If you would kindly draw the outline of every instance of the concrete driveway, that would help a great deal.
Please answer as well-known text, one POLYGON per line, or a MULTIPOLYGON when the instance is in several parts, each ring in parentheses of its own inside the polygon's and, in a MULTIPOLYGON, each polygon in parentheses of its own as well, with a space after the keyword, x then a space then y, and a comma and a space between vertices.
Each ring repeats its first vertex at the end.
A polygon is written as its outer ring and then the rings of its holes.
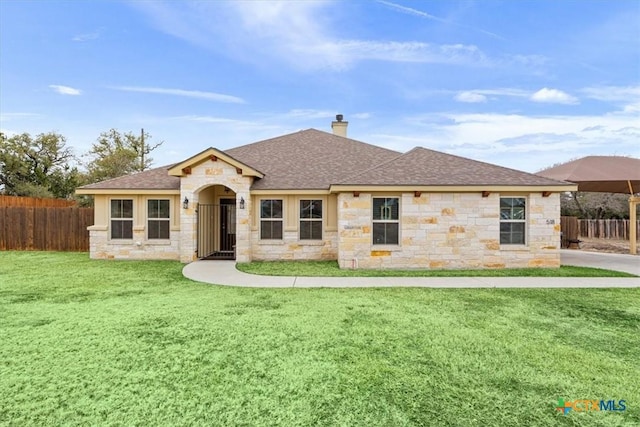
POLYGON ((623 254, 615 254, 595 252, 589 252, 577 250, 561 250, 561 265, 567 265, 589 267, 599 268, 626 272, 640 276, 640 256, 623 254))

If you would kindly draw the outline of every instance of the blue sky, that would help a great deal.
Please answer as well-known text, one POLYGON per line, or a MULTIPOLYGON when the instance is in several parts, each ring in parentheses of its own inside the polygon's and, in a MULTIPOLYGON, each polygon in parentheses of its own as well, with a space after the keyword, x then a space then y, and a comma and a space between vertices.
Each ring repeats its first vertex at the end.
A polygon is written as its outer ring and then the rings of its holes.
POLYGON ((348 137, 402 151, 420 146, 533 172, 556 163, 591 154, 640 156, 640 1, 301 1, 297 2, 151 1, 0 1, 0 127, 5 134, 55 131, 63 134, 78 156, 86 152, 101 132, 111 128, 139 133, 141 127, 164 144, 153 153, 156 166, 176 162, 211 146, 224 149, 312 127, 330 132, 330 121, 341 112, 349 122, 348 137))

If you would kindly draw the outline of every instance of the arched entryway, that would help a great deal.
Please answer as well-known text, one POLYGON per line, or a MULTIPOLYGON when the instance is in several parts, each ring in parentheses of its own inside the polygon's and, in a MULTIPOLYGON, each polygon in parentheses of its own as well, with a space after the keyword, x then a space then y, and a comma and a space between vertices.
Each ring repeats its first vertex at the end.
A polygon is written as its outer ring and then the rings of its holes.
POLYGON ((197 222, 196 254, 198 259, 215 259, 234 260, 236 256, 236 226, 237 222, 236 209, 236 193, 224 185, 212 185, 201 190, 198 195, 198 203, 196 208, 197 222))

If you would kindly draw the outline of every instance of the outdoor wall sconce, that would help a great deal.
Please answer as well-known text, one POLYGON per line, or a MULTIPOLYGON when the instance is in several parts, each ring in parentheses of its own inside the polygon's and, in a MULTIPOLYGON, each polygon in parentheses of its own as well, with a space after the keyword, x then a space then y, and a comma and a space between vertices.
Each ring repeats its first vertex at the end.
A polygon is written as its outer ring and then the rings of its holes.
POLYGON ((239 202, 239 208, 241 209, 245 209, 245 201, 243 197, 242 196, 239 202))
POLYGON ((187 197, 185 197, 182 204, 183 209, 185 209, 185 210, 189 208, 189 201, 187 197))

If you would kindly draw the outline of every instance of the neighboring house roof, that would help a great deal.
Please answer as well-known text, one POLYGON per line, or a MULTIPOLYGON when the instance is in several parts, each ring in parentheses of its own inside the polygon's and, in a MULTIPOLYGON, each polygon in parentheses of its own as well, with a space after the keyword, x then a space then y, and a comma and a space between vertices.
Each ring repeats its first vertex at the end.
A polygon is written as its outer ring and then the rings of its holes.
POLYGON ((253 183, 252 190, 291 189, 329 189, 330 185, 358 172, 363 171, 392 157, 399 156, 399 152, 313 129, 309 129, 227 150, 224 152, 264 173, 264 178, 253 183))
POLYGON ((366 170, 334 183, 338 185, 405 186, 417 185, 426 186, 567 186, 566 182, 554 180, 516 170, 419 147, 366 170))
MULTIPOLYGON (((133 174, 115 178, 83 186, 78 188, 80 190, 106 190, 110 189, 127 190, 141 189, 142 190, 180 190, 180 178, 168 174, 169 169, 175 165, 164 166, 133 174)), ((89 192, 83 191, 84 194, 92 194, 89 192)))
POLYGON ((612 192, 632 194, 640 191, 640 159, 631 157, 615 156, 587 156, 537 172, 538 175, 554 179, 560 179, 577 183, 579 191, 612 192))

